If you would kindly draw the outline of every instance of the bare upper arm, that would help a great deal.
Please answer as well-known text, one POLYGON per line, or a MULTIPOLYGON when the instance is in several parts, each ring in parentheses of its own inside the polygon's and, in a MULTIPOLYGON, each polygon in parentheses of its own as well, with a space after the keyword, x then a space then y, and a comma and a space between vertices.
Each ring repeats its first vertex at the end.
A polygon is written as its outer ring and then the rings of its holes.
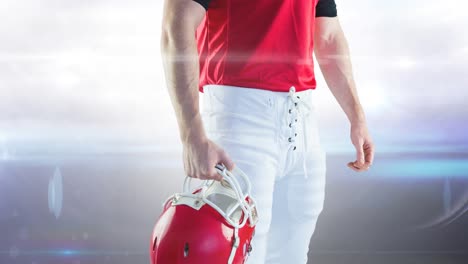
POLYGON ((340 27, 338 19, 337 4, 336 6, 335 0, 319 0, 316 6, 315 23, 314 28, 315 26, 315 33, 314 37, 317 48, 320 44, 325 41, 326 42, 333 38, 333 35, 339 31, 340 27))
POLYGON ((164 0, 163 18, 162 23, 163 30, 180 30, 184 29, 189 30, 193 30, 195 31, 202 21, 206 13, 206 11, 203 6, 196 2, 192 0, 164 0))
POLYGON ((342 29, 338 17, 316 17, 315 22, 314 44, 317 49, 322 45, 328 43, 334 39, 338 34, 342 34, 342 29))

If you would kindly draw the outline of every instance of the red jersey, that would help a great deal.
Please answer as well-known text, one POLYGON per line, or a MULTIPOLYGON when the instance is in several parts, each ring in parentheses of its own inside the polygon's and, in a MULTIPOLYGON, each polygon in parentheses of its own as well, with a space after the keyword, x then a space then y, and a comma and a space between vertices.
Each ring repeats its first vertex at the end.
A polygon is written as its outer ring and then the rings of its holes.
POLYGON ((316 85, 313 60, 313 47, 314 25, 316 16, 336 16, 336 6, 333 0, 215 0, 211 1, 195 0, 203 5, 207 10, 206 15, 196 32, 197 48, 199 53, 200 77, 199 88, 203 93, 203 85, 210 84, 228 85, 269 90, 273 91, 288 92, 291 86, 295 86, 297 92, 309 89, 315 89, 316 85), (321 1, 325 2, 322 7, 316 5, 321 1), (324 14, 316 14, 317 9, 324 14))

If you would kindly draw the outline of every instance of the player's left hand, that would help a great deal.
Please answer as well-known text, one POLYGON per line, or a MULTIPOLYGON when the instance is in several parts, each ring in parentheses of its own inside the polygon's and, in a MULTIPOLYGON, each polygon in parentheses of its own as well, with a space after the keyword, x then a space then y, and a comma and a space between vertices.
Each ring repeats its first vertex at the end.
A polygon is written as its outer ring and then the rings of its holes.
POLYGON ((356 161, 347 163, 347 166, 355 171, 360 172, 365 171, 369 169, 373 162, 374 154, 374 145, 368 131, 366 123, 351 124, 351 141, 354 146, 356 150, 356 161))

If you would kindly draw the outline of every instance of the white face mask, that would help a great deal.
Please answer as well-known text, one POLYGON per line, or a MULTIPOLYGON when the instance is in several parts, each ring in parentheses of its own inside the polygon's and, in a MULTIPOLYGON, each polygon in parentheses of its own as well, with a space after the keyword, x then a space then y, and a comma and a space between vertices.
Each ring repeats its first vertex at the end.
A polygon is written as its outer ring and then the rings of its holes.
POLYGON ((250 219, 249 224, 254 227, 258 220, 258 215, 256 209, 255 201, 250 195, 251 189, 251 185, 249 180, 245 173, 237 167, 231 172, 226 169, 223 165, 216 165, 217 172, 223 177, 223 181, 208 180, 202 181, 201 185, 193 189, 190 186, 192 178, 186 177, 184 184, 184 189, 183 193, 179 193, 170 198, 173 205, 178 205, 182 204, 187 205, 197 210, 199 210, 203 205, 208 204, 221 214, 233 227, 242 228, 250 219))

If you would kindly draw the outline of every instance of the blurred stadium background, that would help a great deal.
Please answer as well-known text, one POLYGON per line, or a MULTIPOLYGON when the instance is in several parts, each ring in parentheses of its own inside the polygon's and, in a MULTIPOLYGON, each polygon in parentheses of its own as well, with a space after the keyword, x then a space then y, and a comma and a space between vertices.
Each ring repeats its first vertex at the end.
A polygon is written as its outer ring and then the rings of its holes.
MULTIPOLYGON (((165 86, 159 50, 160 27, 163 1, 60 1, 2 0, 0 4, 0 180, 0 263, 148 263, 148 247, 151 230, 161 210, 161 201, 174 192, 180 191, 183 173, 176 122, 165 86)), ((345 167, 346 162, 354 159, 347 120, 319 74, 316 92, 323 144, 328 154, 327 194, 325 206, 311 244, 311 264, 354 263, 468 263, 468 112, 466 105, 468 94, 468 66, 467 3, 461 0, 435 1, 337 1, 339 17, 349 41, 355 76, 362 102, 367 112, 369 126, 377 147, 375 164, 370 171, 358 175, 345 167)))

